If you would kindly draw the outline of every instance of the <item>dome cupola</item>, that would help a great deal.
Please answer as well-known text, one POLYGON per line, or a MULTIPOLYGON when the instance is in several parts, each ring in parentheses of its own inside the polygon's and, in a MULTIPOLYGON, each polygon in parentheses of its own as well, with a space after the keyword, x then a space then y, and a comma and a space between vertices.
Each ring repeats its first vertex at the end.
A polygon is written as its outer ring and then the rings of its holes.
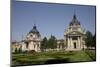
POLYGON ((80 25, 80 23, 77 19, 75 14, 74 13, 72 21, 70 22, 70 26, 76 25, 80 25))
POLYGON ((39 31, 38 31, 36 26, 35 23, 32 29, 29 33, 38 34, 39 34, 39 31))

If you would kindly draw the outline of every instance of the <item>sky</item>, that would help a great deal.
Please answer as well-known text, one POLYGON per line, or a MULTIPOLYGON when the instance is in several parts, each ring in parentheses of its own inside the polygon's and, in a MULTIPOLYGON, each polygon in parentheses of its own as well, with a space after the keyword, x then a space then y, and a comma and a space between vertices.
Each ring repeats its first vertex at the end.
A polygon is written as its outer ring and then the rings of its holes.
POLYGON ((14 42, 15 40, 17 41, 21 41, 19 40, 25 39, 25 37, 29 31, 33 28, 34 24, 36 24, 37 28, 40 33, 42 38, 46 36, 48 38, 52 35, 53 35, 58 39, 63 39, 64 37, 64 33, 65 29, 67 29, 71 20, 72 20, 74 13, 75 13, 77 18, 80 22, 81 26, 86 30, 88 30, 94 34, 95 32, 95 25, 96 21, 94 20, 96 20, 95 15, 96 14, 95 11, 95 6, 78 5, 64 4, 60 4, 48 3, 32 2, 26 2, 16 1, 12 1, 11 10, 11 38, 14 42))

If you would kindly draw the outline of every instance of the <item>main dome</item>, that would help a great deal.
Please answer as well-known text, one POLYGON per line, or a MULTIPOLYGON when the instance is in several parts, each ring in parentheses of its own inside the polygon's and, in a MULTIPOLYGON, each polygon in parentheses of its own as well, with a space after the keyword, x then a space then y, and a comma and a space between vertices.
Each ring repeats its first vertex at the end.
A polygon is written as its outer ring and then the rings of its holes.
POLYGON ((80 23, 77 19, 75 13, 71 22, 70 21, 70 26, 76 25, 80 25, 80 23))

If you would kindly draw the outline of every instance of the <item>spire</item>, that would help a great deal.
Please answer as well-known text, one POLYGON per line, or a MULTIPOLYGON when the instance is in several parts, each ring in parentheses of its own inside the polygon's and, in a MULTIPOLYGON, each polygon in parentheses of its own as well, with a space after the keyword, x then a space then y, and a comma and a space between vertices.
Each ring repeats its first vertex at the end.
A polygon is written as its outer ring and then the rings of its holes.
POLYGON ((76 17, 76 14, 74 14, 73 18, 75 21, 76 17))
POLYGON ((76 19, 76 12, 74 8, 74 12, 73 19, 76 19))
POLYGON ((76 11, 74 9, 74 13, 71 23, 70 21, 70 26, 75 25, 80 25, 80 23, 77 19, 76 15, 76 11))
POLYGON ((34 24, 33 29, 36 29, 36 24, 34 24))

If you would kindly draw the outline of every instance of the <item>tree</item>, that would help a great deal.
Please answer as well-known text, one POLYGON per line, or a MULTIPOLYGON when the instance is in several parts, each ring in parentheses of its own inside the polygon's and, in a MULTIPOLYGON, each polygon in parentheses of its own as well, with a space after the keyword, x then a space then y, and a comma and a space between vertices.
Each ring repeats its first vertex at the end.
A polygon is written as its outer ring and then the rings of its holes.
POLYGON ((22 53, 22 49, 20 47, 18 51, 20 53, 22 53))
POLYGON ((18 51, 16 47, 15 49, 15 53, 18 53, 18 51))
POLYGON ((89 31, 87 31, 86 34, 86 39, 85 40, 87 48, 92 47, 93 43, 93 36, 91 32, 89 31))
POLYGON ((96 32, 93 37, 93 42, 92 47, 96 47, 96 32))
POLYGON ((44 51, 47 47, 47 39, 48 38, 44 37, 41 43, 41 50, 44 51))
POLYGON ((51 36, 48 41, 48 48, 49 48, 53 49, 57 47, 57 42, 56 37, 51 35, 51 36))
POLYGON ((41 43, 41 51, 46 51, 44 50, 50 48, 53 49, 57 47, 57 42, 56 37, 51 35, 51 36, 48 40, 46 39, 48 38, 44 37, 41 43))

